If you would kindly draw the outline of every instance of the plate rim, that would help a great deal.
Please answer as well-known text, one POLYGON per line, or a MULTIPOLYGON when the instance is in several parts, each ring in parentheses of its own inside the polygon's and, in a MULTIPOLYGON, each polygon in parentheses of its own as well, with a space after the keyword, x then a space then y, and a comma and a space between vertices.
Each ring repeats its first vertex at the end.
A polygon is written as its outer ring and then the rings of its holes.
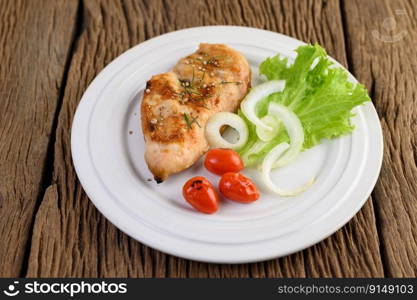
MULTIPOLYGON (((80 143, 80 138, 82 131, 82 125, 85 125, 84 116, 89 103, 90 94, 93 94, 96 87, 105 77, 116 64, 120 63, 125 59, 139 47, 146 45, 157 39, 161 39, 183 33, 187 31, 216 30, 247 30, 255 33, 260 31, 269 34, 273 34, 278 36, 282 39, 289 40, 299 44, 304 42, 282 34, 266 30, 249 27, 225 25, 219 26, 206 26, 194 27, 171 32, 152 38, 129 49, 117 57, 104 68, 99 73, 89 85, 82 97, 78 105, 73 121, 71 131, 71 150, 73 163, 80 182, 84 190, 97 209, 113 224, 128 235, 144 244, 169 254, 194 260, 218 263, 243 263, 259 261, 280 257, 299 251, 317 243, 331 235, 344 225, 355 215, 368 199, 378 179, 382 164, 383 154, 383 138, 381 125, 376 110, 372 103, 368 104, 371 113, 377 122, 375 122, 377 134, 376 141, 378 145, 376 146, 380 153, 379 154, 376 161, 376 168, 366 192, 362 193, 367 196, 357 202, 356 207, 352 209, 350 214, 331 228, 317 238, 310 239, 310 242, 305 243, 301 246, 293 248, 288 252, 248 259, 234 259, 209 258, 204 255, 186 255, 173 250, 169 246, 147 242, 140 238, 112 215, 103 203, 94 199, 97 192, 89 180, 87 173, 85 161, 81 163, 82 156, 85 151, 80 143)), ((344 69, 354 78, 345 67, 344 69)))

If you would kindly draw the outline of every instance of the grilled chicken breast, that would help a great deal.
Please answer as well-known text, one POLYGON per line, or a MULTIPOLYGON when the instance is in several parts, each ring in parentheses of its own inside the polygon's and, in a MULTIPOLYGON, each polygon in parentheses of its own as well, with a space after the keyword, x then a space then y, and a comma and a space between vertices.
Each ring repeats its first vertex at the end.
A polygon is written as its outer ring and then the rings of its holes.
POLYGON ((235 112, 250 87, 251 75, 249 64, 243 55, 227 46, 222 44, 205 44, 201 44, 196 52, 180 60, 175 66, 172 71, 154 76, 148 81, 141 105, 141 116, 142 128, 146 144, 145 159, 149 168, 157 182, 161 182, 172 174, 179 172, 191 166, 208 150, 209 146, 205 138, 204 129, 207 120, 214 114, 221 111, 235 112))

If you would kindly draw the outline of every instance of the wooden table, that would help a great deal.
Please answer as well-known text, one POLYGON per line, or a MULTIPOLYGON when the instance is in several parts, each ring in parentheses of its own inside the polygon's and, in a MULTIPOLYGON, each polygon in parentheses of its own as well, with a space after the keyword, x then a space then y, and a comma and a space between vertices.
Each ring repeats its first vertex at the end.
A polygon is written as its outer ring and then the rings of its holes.
POLYGON ((2 243, 0 247, 0 276, 145 277, 363 277, 373 276, 417 277, 417 34, 417 1, 397 0, 260 1, 250 0, 147 0, 0 0, 0 230, 2 243), (384 160, 380 177, 375 189, 364 207, 347 225, 319 244, 287 257, 259 263, 235 265, 206 264, 173 257, 144 246, 119 231, 97 211, 84 192, 78 180, 71 161, 70 142, 70 126, 78 103, 87 86, 103 67, 125 50, 151 37, 182 28, 216 24, 230 24, 256 27, 286 34, 307 42, 319 42, 334 57, 348 68, 367 87, 379 114, 384 134, 384 160))

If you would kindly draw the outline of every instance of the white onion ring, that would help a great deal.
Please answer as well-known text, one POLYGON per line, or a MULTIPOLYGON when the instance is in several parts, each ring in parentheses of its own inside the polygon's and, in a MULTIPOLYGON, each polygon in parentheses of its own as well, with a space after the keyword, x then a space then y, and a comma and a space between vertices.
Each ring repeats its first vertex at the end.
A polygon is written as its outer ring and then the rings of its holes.
POLYGON ((262 179, 266 186, 273 192, 283 197, 289 197, 296 196, 304 191, 314 183, 314 178, 313 178, 303 186, 294 190, 290 191, 284 190, 279 187, 273 182, 272 182, 270 174, 272 169, 273 165, 289 147, 288 143, 281 143, 273 148, 267 155, 264 159, 262 165, 262 179))
POLYGON ((273 93, 282 91, 285 86, 285 81, 281 80, 272 80, 261 84, 251 89, 251 91, 247 94, 245 98, 241 103, 241 108, 247 119, 257 126, 265 130, 272 130, 272 128, 260 120, 256 114, 256 106, 259 101, 273 93))
POLYGON ((273 168, 281 167, 286 165, 293 161, 297 157, 301 151, 304 141, 304 131, 301 123, 299 119, 296 114, 285 106, 277 103, 270 103, 268 111, 268 115, 271 115, 275 117, 283 123, 290 139, 290 147, 281 158, 274 163, 273 168))
POLYGON ((280 122, 277 118, 269 114, 261 118, 261 121, 272 129, 273 130, 266 130, 257 126, 256 129, 256 133, 258 137, 261 141, 267 142, 272 140, 274 137, 278 135, 281 125, 280 127, 280 122))
POLYGON ((291 191, 287 191, 282 189, 272 182, 270 175, 272 168, 284 166, 294 160, 300 154, 304 140, 304 130, 298 117, 291 110, 284 106, 276 103, 270 103, 268 111, 268 114, 276 117, 283 123, 290 138, 290 145, 287 143, 282 143, 273 148, 265 157, 262 163, 262 178, 266 186, 272 191, 280 196, 287 197, 295 196, 303 192, 314 183, 314 178, 301 187, 298 188, 291 191))
POLYGON ((249 133, 248 128, 245 122, 241 117, 236 114, 228 112, 219 112, 212 116, 208 121, 205 128, 205 134, 208 141, 211 147, 216 148, 228 148, 232 149, 237 150, 244 146, 247 142, 249 133), (220 129, 225 125, 227 125, 235 129, 239 134, 239 138, 237 143, 231 143, 224 139, 220 133, 220 129))

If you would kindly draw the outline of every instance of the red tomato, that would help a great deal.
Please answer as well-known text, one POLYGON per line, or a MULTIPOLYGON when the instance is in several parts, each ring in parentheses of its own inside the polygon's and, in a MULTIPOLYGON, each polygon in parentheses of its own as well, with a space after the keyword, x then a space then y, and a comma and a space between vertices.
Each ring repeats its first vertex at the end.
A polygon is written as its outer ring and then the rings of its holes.
POLYGON ((183 187, 183 195, 186 201, 199 211, 204 213, 211 214, 218 210, 218 206, 219 200, 218 195, 213 186, 205 177, 200 176, 196 176, 188 180, 183 187))
POLYGON ((230 172, 223 175, 220 180, 219 185, 219 189, 221 193, 228 199, 243 203, 248 203, 256 201, 259 197, 259 191, 255 185, 250 179, 239 173, 230 172))
POLYGON ((220 148, 216 149, 211 149, 207 154, 205 158, 204 165, 206 169, 213 173, 218 175, 222 175, 228 172, 237 172, 241 171, 244 167, 243 162, 239 154, 234 151, 230 149, 225 149, 220 148))

